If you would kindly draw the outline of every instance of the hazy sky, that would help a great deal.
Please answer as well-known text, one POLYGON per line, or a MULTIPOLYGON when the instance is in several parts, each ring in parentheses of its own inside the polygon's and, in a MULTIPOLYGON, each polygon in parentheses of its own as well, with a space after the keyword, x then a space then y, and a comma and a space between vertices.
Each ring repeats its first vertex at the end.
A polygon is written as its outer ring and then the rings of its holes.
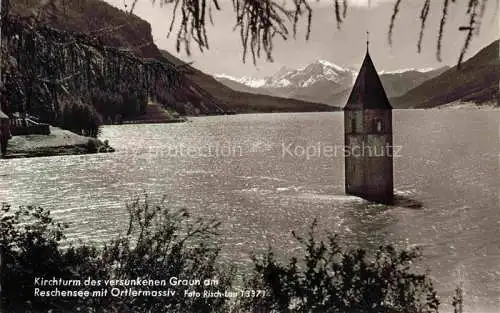
MULTIPOLYGON (((394 0, 372 0, 372 7, 368 8, 368 0, 350 0, 347 17, 339 31, 337 27, 331 0, 310 1, 314 9, 311 38, 306 43, 304 34, 305 22, 296 38, 285 41, 276 38, 274 45, 274 64, 260 58, 256 67, 249 58, 246 64, 242 64, 242 49, 238 32, 233 30, 235 15, 230 0, 218 0, 222 5, 222 11, 215 11, 214 18, 215 26, 208 27, 208 34, 210 49, 201 53, 193 44, 191 57, 187 56, 182 49, 178 54, 175 49, 175 32, 169 38, 165 38, 172 15, 172 5, 161 6, 152 4, 151 0, 138 0, 134 13, 146 20, 152 25, 153 37, 157 45, 186 61, 194 61, 194 66, 210 74, 218 74, 222 73, 235 76, 251 76, 255 77, 271 75, 283 66, 298 68, 306 65, 318 59, 323 59, 337 64, 341 66, 358 68, 365 53, 366 30, 370 29, 370 52, 378 70, 393 70, 405 68, 417 68, 436 67, 455 64, 464 41, 464 32, 458 31, 458 26, 466 24, 464 1, 458 1, 462 4, 451 4, 444 36, 442 54, 443 62, 439 63, 436 58, 436 41, 442 7, 442 0, 432 0, 431 9, 424 39, 424 47, 422 53, 418 54, 416 44, 420 27, 419 15, 423 0, 404 0, 396 22, 392 47, 388 46, 387 36, 394 0)), ((483 21, 480 35, 474 38, 468 53, 469 57, 499 37, 498 16, 494 15, 497 1, 489 1, 486 15, 483 21)), ((130 6, 132 0, 104 0, 113 5, 123 9, 126 3, 130 6)))

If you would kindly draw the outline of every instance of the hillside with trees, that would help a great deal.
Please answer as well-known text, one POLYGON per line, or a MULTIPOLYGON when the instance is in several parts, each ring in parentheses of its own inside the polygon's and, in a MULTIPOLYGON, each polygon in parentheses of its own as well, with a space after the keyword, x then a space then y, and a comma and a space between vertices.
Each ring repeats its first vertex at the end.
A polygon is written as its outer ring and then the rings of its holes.
MULTIPOLYGON (((21 16, 35 18, 41 23, 65 31, 81 33, 94 37, 107 45, 128 51, 142 58, 158 60, 173 65, 180 65, 178 61, 164 55, 154 43, 151 33, 151 27, 149 23, 134 15, 114 7, 100 0, 62 1, 58 0, 50 1, 43 5, 38 0, 28 0, 12 3, 12 12, 21 16)), ((301 101, 292 101, 275 97, 258 96, 235 92, 216 81, 207 75, 191 67, 186 71, 186 67, 182 66, 178 84, 158 97, 157 101, 182 114, 191 115, 222 114, 229 112, 246 113, 250 112, 317 111, 328 111, 333 109, 329 106, 301 101)), ((101 109, 105 121, 111 121, 110 113, 114 113, 112 108, 117 106, 118 102, 132 98, 128 95, 122 95, 123 88, 118 86, 116 91, 111 94, 97 92, 93 102, 99 106, 107 106, 101 109)), ((130 117, 128 113, 131 109, 124 109, 118 119, 130 117)), ((138 107, 144 107, 144 101, 132 100, 132 104, 126 107, 135 107, 135 102, 141 102, 138 107)), ((140 114, 143 110, 134 113, 140 114)))
POLYGON ((497 40, 481 50, 475 55, 460 65, 460 67, 455 66, 436 77, 427 81, 415 88, 409 91, 404 95, 391 100, 395 107, 400 108, 430 108, 453 102, 468 102, 483 103, 487 102, 494 103, 498 106, 499 96, 500 67, 499 54, 499 41, 497 40))

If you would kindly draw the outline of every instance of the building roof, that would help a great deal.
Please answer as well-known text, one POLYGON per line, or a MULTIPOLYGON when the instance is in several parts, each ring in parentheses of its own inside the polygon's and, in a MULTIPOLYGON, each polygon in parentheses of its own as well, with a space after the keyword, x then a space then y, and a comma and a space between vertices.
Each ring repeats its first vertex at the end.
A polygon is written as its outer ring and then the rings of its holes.
POLYGON ((392 108, 386 94, 378 74, 367 49, 366 55, 351 92, 344 110, 380 109, 392 110, 392 108))
POLYGON ((9 117, 4 113, 2 113, 4 112, 0 110, 0 119, 9 119, 9 117))

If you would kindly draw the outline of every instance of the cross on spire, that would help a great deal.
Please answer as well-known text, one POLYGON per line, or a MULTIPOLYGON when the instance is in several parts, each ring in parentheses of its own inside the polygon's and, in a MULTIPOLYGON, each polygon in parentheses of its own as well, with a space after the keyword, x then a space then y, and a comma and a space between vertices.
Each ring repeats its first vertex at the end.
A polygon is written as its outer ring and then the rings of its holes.
POLYGON ((366 31, 366 48, 368 52, 369 48, 369 40, 370 42, 369 33, 370 35, 369 31, 366 31))

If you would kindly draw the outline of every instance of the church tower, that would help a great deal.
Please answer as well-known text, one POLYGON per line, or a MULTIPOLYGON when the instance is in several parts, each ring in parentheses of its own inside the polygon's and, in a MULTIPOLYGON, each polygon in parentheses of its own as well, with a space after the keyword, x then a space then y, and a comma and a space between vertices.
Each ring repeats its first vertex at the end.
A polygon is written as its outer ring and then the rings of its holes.
POLYGON ((344 110, 345 162, 345 189, 347 194, 358 196, 377 203, 392 204, 394 200, 393 185, 393 161, 392 146, 393 142, 392 127, 392 109, 367 48, 364 60, 344 110))

